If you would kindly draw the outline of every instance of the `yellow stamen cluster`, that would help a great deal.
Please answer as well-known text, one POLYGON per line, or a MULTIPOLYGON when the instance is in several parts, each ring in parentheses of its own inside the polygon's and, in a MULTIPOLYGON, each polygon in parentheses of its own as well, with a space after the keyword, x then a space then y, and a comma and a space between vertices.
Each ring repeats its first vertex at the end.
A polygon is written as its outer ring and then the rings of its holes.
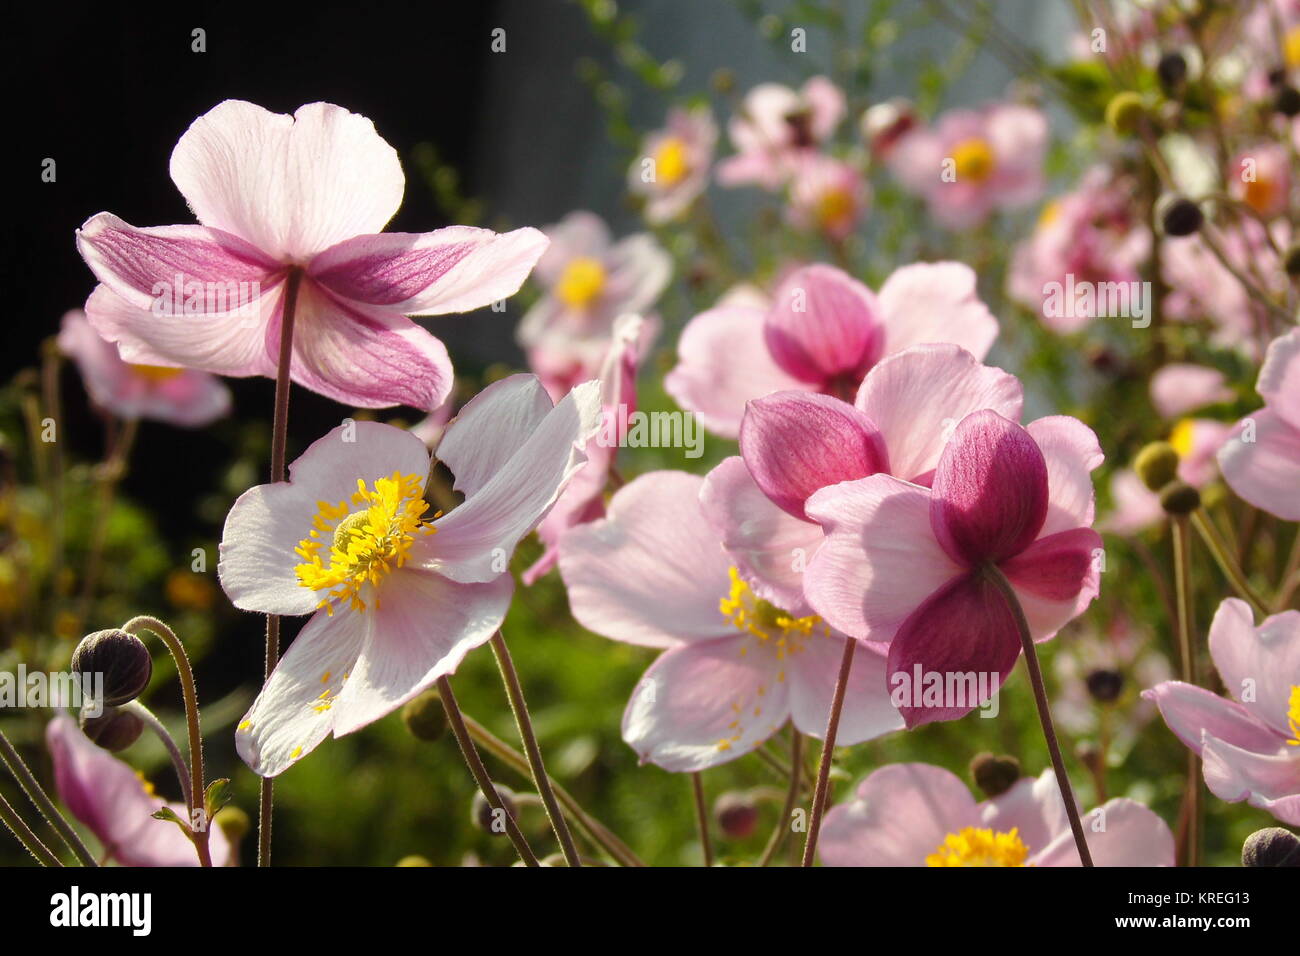
POLYGON ((402 567, 417 535, 431 534, 436 529, 422 519, 429 505, 423 498, 424 477, 394 472, 392 477, 376 479, 371 490, 363 479, 357 480, 357 491, 350 499, 333 504, 317 501, 318 512, 308 537, 303 539, 295 550, 305 561, 295 569, 300 586, 326 592, 319 605, 333 614, 333 601, 346 601, 355 611, 367 608, 362 590, 368 585, 374 588, 392 569, 402 567), (327 552, 322 555, 326 535, 333 535, 327 552))
POLYGON ((926 857, 926 865, 932 867, 1024 867, 1028 854, 1028 849, 1018 835, 1018 828, 1013 828, 1009 833, 971 827, 967 827, 958 832, 948 834, 935 852, 926 857))
POLYGON ((1300 68, 1300 24, 1290 28, 1284 36, 1283 45, 1285 64, 1290 69, 1300 68))
POLYGON ((1195 423, 1191 418, 1185 418, 1178 421, 1171 432, 1169 439, 1169 443, 1181 459, 1188 459, 1194 451, 1195 423))
POLYGON ((158 383, 172 379, 180 375, 184 372, 183 368, 133 364, 128 366, 133 374, 150 383, 158 383))
POLYGON ((835 188, 826 191, 818 199, 816 205, 816 216, 819 226, 828 231, 836 231, 851 224, 855 209, 855 198, 847 189, 835 188))
POLYGON ((656 182, 662 186, 672 186, 683 180, 691 170, 686 143, 680 137, 668 137, 660 143, 654 155, 656 182))
POLYGON ((587 257, 580 257, 574 259, 567 264, 556 286, 556 292, 560 299, 572 308, 585 308, 591 305, 600 295, 604 288, 606 280, 605 268, 599 260, 587 257))
POLYGON ((953 150, 954 171, 958 182, 983 182, 992 174, 995 164, 995 158, 991 145, 983 138, 971 138, 958 143, 953 150))
POLYGON ((1290 695, 1287 716, 1292 738, 1286 742, 1292 746, 1300 746, 1300 685, 1292 685, 1290 695))

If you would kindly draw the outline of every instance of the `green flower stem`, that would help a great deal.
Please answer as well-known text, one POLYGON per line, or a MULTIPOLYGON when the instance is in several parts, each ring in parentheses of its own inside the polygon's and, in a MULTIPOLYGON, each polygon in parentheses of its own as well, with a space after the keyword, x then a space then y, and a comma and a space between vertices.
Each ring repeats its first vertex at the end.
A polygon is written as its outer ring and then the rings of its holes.
POLYGON ((708 814, 701 772, 690 773, 696 817, 701 841, 704 867, 711 868, 713 864, 713 852, 709 826, 708 814))
POLYGON ((1200 510, 1191 514, 1191 523, 1195 528, 1216 563, 1238 595, 1252 605, 1256 612, 1265 615, 1269 614, 1267 605, 1249 583, 1231 551, 1226 545, 1214 523, 1200 510))
MULTIPOLYGON (((1194 635, 1194 613, 1191 574, 1191 544, 1188 517, 1183 515, 1170 515, 1170 521, 1173 539, 1176 595, 1178 611, 1177 621, 1180 649, 1182 677, 1187 684, 1198 685, 1197 641, 1194 635)), ((1187 866, 1199 866, 1199 838, 1201 814, 1200 783, 1200 758, 1190 749, 1188 753, 1185 792, 1187 830, 1183 863, 1187 866)))
POLYGON ((98 864, 72 826, 56 807, 6 736, 0 730, 0 758, 28 797, 55 830, 63 842, 84 866, 93 867, 98 864))
POLYGON ((29 853, 43 866, 52 867, 63 867, 62 862, 44 845, 7 800, 0 793, 0 819, 29 853))
POLYGON ((468 766, 485 799, 494 811, 500 811, 504 819, 507 834, 524 864, 533 868, 540 865, 513 817, 505 808, 504 804, 479 756, 469 733, 448 679, 444 676, 437 679, 439 695, 449 722, 468 766))
POLYGON ((802 755, 803 735, 791 726, 791 750, 789 780, 789 786, 781 815, 765 848, 759 862, 760 867, 768 866, 779 850, 790 828, 790 820, 802 786, 802 755))
POLYGON ((822 818, 828 798, 830 771, 837 732, 857 641, 852 638, 847 638, 836 683, 820 760, 811 818, 802 858, 802 867, 812 867, 822 818))
POLYGON ((208 867, 212 865, 209 849, 210 823, 205 804, 204 767, 197 692, 192 668, 182 643, 171 628, 160 620, 149 616, 136 616, 123 625, 122 630, 134 635, 140 630, 149 630, 161 639, 173 657, 180 680, 186 714, 190 759, 189 763, 190 785, 187 801, 188 821, 201 866, 208 867))
POLYGON ((167 751, 179 781, 187 807, 193 807, 193 792, 189 769, 177 744, 166 728, 153 712, 138 700, 132 700, 118 709, 133 714, 149 727, 162 743, 167 751))
POLYGON ((563 853, 570 867, 578 867, 582 865, 566 820, 561 812, 551 787, 549 777, 545 769, 520 682, 502 633, 499 629, 490 640, 499 667, 528 761, 534 784, 543 801, 549 819, 563 853))
POLYGON ((1000 590, 1015 618, 1043 733, 1079 856, 1084 867, 1093 867, 1093 863, 1073 792, 1065 766, 1051 716, 1050 707, 1034 642, 1022 607, 1011 584, 996 565, 989 563, 984 566, 985 577, 1000 590))

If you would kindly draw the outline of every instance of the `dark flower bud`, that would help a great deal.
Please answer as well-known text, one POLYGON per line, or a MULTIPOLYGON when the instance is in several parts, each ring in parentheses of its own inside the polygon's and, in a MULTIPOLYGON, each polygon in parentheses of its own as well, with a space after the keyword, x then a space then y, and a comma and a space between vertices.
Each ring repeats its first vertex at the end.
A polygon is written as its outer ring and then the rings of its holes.
POLYGON ((1256 831, 1246 838, 1242 850, 1242 865, 1246 867, 1293 867, 1300 866, 1300 838, 1284 828, 1278 827, 1271 827, 1256 831))
POLYGON ((89 716, 84 709, 80 716, 80 725, 82 730, 92 741, 105 750, 115 753, 125 749, 135 742, 143 733, 145 726, 141 718, 132 713, 113 707, 107 707, 97 716, 89 716))
POLYGON ((404 723, 411 734, 418 739, 431 742, 440 739, 445 733, 448 727, 445 710, 437 689, 428 689, 404 705, 401 714, 404 723))
POLYGON ((102 675, 102 703, 108 706, 119 706, 133 700, 147 687, 152 675, 152 658, 144 643, 137 637, 119 629, 109 629, 90 634, 83 638, 73 653, 70 666, 73 673, 87 676, 102 675))
POLYGON ((714 813, 720 829, 728 839, 742 840, 750 836, 756 829, 759 817, 758 809, 753 800, 747 793, 729 792, 719 796, 714 805, 714 813))
POLYGON ((1197 232, 1203 224, 1204 217, 1199 205, 1184 197, 1178 197, 1166 203, 1161 218, 1164 234, 1174 237, 1184 237, 1197 232))
POLYGON ((1287 274, 1293 277, 1300 277, 1300 242, 1296 242, 1291 244, 1286 251, 1284 259, 1284 267, 1287 274))
POLYGON ((1267 79, 1270 86, 1274 88, 1280 87, 1285 83, 1287 75, 1285 68, 1278 67, 1270 70, 1267 75, 1267 79))
POLYGON ((1162 90, 1168 95, 1173 95, 1181 90, 1187 76, 1188 68, 1186 60, 1182 54, 1176 51, 1171 51, 1163 55, 1158 62, 1156 71, 1162 90))
POLYGON ((1169 442, 1157 441, 1148 444, 1142 448, 1134 460, 1135 471, 1149 490, 1157 491, 1176 478, 1179 459, 1177 452, 1169 442))
POLYGON ((1300 92, 1294 86, 1284 85, 1278 89, 1274 101, 1274 107, 1277 112, 1289 118, 1300 115, 1300 92))
MULTIPOLYGON (((494 835, 506 835, 506 823, 500 813, 492 807, 480 791, 474 794, 471 809, 471 818, 474 824, 484 831, 494 835)), ((515 801, 515 793, 508 788, 497 784, 495 788, 507 813, 513 820, 518 820, 518 811, 515 801)))
POLYGON ((1106 703, 1111 703, 1118 699, 1122 691, 1124 682, 1123 676, 1119 670, 1099 668, 1091 671, 1086 675, 1085 680, 1088 691, 1095 701, 1106 703))
POLYGON ((1200 495, 1196 488, 1180 480, 1174 480, 1160 490, 1159 497, 1161 505, 1167 514, 1174 515, 1188 515, 1197 510, 1201 504, 1200 495))
POLYGON ((1011 788, 1021 776, 1021 769, 1018 759, 1008 755, 995 755, 986 751, 975 756, 970 763, 970 771, 976 784, 985 795, 990 798, 1003 794, 1011 788))

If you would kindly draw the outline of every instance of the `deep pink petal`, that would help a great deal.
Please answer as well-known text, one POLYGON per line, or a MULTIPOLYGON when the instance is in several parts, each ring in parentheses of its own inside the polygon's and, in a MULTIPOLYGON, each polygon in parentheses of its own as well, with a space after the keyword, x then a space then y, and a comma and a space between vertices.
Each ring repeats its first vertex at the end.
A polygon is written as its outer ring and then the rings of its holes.
POLYGON ((806 520, 804 504, 813 493, 824 487, 890 470, 882 438, 872 421, 854 406, 827 395, 788 390, 750 402, 741 425, 740 444, 743 459, 757 485, 778 506, 795 517, 806 520))
POLYGON ((1027 548, 1000 564, 1000 568, 1017 590, 1052 601, 1062 602, 1074 600, 1086 584, 1094 562, 1094 552, 1102 546, 1101 535, 1089 528, 1076 528, 1036 540, 1027 548))
POLYGON ((973 565, 985 560, 1000 561, 1023 550, 1034 540, 1043 524, 1048 508, 1048 475, 1044 457, 1031 436, 1022 427, 989 410, 970 414, 958 424, 938 463, 932 486, 931 521, 935 536, 952 559, 973 565))
POLYGON ((875 297, 868 288, 835 267, 816 265, 796 270, 778 288, 764 324, 764 335, 768 348, 776 362, 783 370, 801 381, 818 386, 841 378, 856 384, 881 353, 883 333, 875 297))

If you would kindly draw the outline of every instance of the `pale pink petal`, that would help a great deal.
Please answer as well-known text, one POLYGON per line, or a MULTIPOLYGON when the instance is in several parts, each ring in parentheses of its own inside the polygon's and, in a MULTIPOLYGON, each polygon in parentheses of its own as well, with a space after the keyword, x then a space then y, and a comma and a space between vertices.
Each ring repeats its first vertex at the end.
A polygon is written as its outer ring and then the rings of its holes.
POLYGON ((803 591, 804 570, 822 543, 823 533, 819 525, 795 518, 778 508, 760 489, 739 457, 733 456, 723 461, 707 474, 699 496, 702 512, 741 574, 751 585, 758 596, 798 616, 802 616, 807 605, 803 591))
POLYGON ((1216 369, 1187 363, 1173 363, 1162 367, 1151 376, 1150 391, 1153 405, 1163 418, 1174 419, 1205 406, 1231 400, 1233 393, 1226 385, 1224 373, 1216 369))
MULTIPOLYGON (((855 650, 836 739, 837 746, 850 746, 904 728, 903 717, 891 702, 886 672, 886 657, 879 651, 859 641, 855 650)), ((844 651, 844 641, 853 639, 833 635, 829 638, 817 636, 806 641, 798 652, 790 656, 786 673, 789 689, 792 720, 798 730, 819 740, 824 737, 844 651)))
POLYGON ((764 312, 753 307, 719 307, 696 315, 684 328, 678 343, 678 363, 664 379, 664 388, 682 408, 694 413, 706 428, 723 437, 734 438, 738 436, 746 402, 777 391, 809 387, 781 369, 771 356, 764 338, 764 312))
POLYGON ((1095 495, 1090 473, 1105 460, 1097 437, 1091 429, 1075 418, 1059 415, 1038 419, 1028 424, 1026 429, 1042 453, 1048 476, 1048 501, 1047 514, 1039 534, 1043 537, 1075 528, 1092 526, 1095 510, 1095 495))
POLYGON ((783 281, 773 297, 773 306, 764 320, 764 336, 769 351, 779 367, 798 380, 818 386, 840 378, 857 383, 882 352, 881 310, 873 293, 865 286, 837 268, 823 265, 813 265, 796 270, 783 281))
POLYGON ((1144 697, 1156 703, 1165 722, 1169 728, 1184 744, 1197 753, 1201 752, 1203 734, 1244 749, 1260 753, 1275 753, 1282 746, 1281 739, 1266 725, 1260 722, 1241 704, 1218 696, 1207 690, 1179 681, 1164 681, 1143 692, 1144 697))
POLYGON ((276 259, 303 261, 347 238, 380 232, 401 204, 405 181, 396 151, 378 135, 371 120, 325 102, 301 106, 292 116, 270 112, 249 102, 226 100, 195 121, 177 143, 170 162, 171 177, 202 224, 238 235, 276 259))
POLYGON ((834 866, 926 866, 926 857, 936 852, 948 835, 980 824, 976 802, 964 783, 954 774, 942 768, 920 763, 890 764, 871 773, 858 787, 853 801, 832 807, 825 817, 818 847, 823 864, 834 866))
POLYGON ((812 135, 819 142, 827 140, 845 116, 846 110, 846 101, 844 93, 827 77, 818 75, 810 78, 805 82, 800 92, 811 113, 810 124, 812 135))
POLYGON ((1044 850, 1061 832, 1070 833, 1069 821, 1054 773, 1050 767, 1037 777, 1022 777, 1005 792, 982 802, 980 806, 982 827, 1005 833, 1014 829, 1032 856, 1044 850))
MULTIPOLYGON (((1141 803, 1125 798, 1115 798, 1082 816, 1082 822, 1090 855, 1096 867, 1151 867, 1175 865, 1175 849, 1173 835, 1165 821, 1141 803)), ((1041 850, 1033 847, 1029 864, 1042 867, 1073 867, 1082 865, 1072 832, 1067 829, 1041 850)))
POLYGON ((1238 747, 1215 737, 1207 731, 1204 735, 1201 751, 1206 786, 1214 795, 1228 802, 1246 801, 1252 805, 1269 811, 1281 821, 1300 826, 1300 755, 1295 747, 1280 746, 1271 753, 1262 753, 1238 747))
POLYGON ((333 730, 335 737, 351 733, 383 717, 433 684, 439 677, 452 674, 469 651, 487 642, 503 623, 515 585, 510 574, 500 574, 495 580, 481 584, 459 584, 432 573, 404 568, 391 573, 382 583, 376 605, 362 613, 373 616, 366 642, 335 705, 333 730))
POLYGON ((609 502, 607 518, 573 528, 559 543, 559 567, 568 591, 571 610, 578 622, 590 630, 612 639, 652 647, 672 647, 683 641, 712 638, 731 633, 732 625, 721 613, 718 603, 730 593, 729 560, 700 511, 701 477, 681 472, 663 471, 643 474, 620 489, 609 502))
POLYGON ((781 666, 775 655, 751 646, 757 641, 745 633, 676 647, 664 652, 639 680, 626 709, 622 725, 623 738, 642 758, 672 772, 697 772, 746 755, 779 729, 789 717, 788 686, 776 678, 781 666))
MULTIPOLYGON (((528 437, 484 485, 444 517, 435 522, 437 534, 421 539, 411 551, 411 562, 463 583, 488 582, 500 574, 518 542, 544 518, 578 468, 587 460, 582 450, 600 424, 599 382, 581 384, 551 410, 528 437)), ((501 437, 488 423, 477 431, 478 451, 499 462, 501 437)))
POLYGON ((971 354, 955 344, 928 344, 914 346, 886 357, 868 372, 858 393, 855 405, 877 426, 887 447, 890 473, 909 481, 929 481, 944 445, 959 421, 975 410, 990 409, 1015 422, 1020 418, 1023 394, 1019 380, 1005 371, 980 364, 971 354))
POLYGON ((388 308, 406 315, 431 315, 474 310, 515 294, 549 243, 541 231, 527 227, 502 234, 486 229, 463 226, 454 226, 423 234, 389 233, 351 237, 315 256, 306 268, 310 276, 333 293, 357 302, 388 308))
POLYGON ((897 269, 887 278, 878 295, 879 317, 885 330, 884 347, 886 353, 898 352, 913 345, 940 342, 958 345, 979 360, 983 359, 998 334, 998 322, 977 295, 975 273, 968 265, 956 262, 913 263, 897 269))
POLYGON ((204 314, 225 311, 215 307, 217 297, 207 295, 206 283, 224 289, 233 282, 241 304, 249 303, 282 280, 277 263, 236 235, 197 225, 180 225, 137 228, 109 213, 101 213, 88 219, 76 233, 77 248, 96 277, 132 306, 174 318, 190 300, 192 283, 204 284, 204 295, 193 298, 193 308, 200 311, 185 317, 197 323, 204 314))
POLYGON ((1300 611, 1290 610, 1267 617, 1256 630, 1251 607, 1239 598, 1228 598, 1221 603, 1210 626, 1209 637, 1210 652, 1227 693, 1238 701, 1262 723, 1284 736, 1294 735, 1288 717, 1292 688, 1300 682, 1300 611))
POLYGON ((1296 429, 1300 431, 1300 330, 1294 330, 1270 342, 1257 382, 1257 391, 1264 399, 1269 409, 1296 429))
POLYGON ((1294 428, 1270 408, 1266 407, 1255 412, 1238 424, 1219 450, 1217 459, 1224 478, 1235 493, 1250 504, 1288 521, 1300 521, 1300 429, 1294 428))
POLYGON ((1111 495, 1114 510, 1104 519, 1102 530, 1119 535, 1131 535, 1164 520, 1165 515, 1157 494, 1148 489, 1133 469, 1122 469, 1113 473, 1111 480, 1111 495))
POLYGON ((740 430, 740 447, 744 461, 759 488, 779 507, 796 518, 805 519, 804 503, 813 493, 824 487, 890 470, 881 435, 870 418, 852 405, 830 396, 789 390, 749 402, 740 430))
POLYGON ((234 735, 239 756, 258 776, 275 777, 311 751, 331 733, 336 715, 334 708, 374 624, 374 614, 341 607, 333 614, 319 610, 298 634, 238 726, 234 735))
MULTIPOLYGON (((445 402, 452 385, 452 368, 443 343, 397 311, 337 299, 312 281, 303 282, 299 293, 294 331, 291 376, 296 383, 343 403, 369 408, 403 404, 430 411, 445 402)), ((266 332, 268 351, 279 344, 281 318, 278 314, 266 332)))
POLYGON ((805 572, 805 593, 814 610, 836 629, 852 636, 881 642, 890 640, 899 626, 929 596, 961 572, 962 568, 951 560, 935 538, 930 525, 930 491, 885 475, 877 475, 821 490, 808 501, 807 511, 826 531, 826 538, 805 572))
POLYGON ((538 427, 554 406, 537 377, 519 373, 490 384, 464 405, 446 428, 435 452, 437 458, 449 467, 454 477, 454 488, 468 497, 482 489, 538 427))

